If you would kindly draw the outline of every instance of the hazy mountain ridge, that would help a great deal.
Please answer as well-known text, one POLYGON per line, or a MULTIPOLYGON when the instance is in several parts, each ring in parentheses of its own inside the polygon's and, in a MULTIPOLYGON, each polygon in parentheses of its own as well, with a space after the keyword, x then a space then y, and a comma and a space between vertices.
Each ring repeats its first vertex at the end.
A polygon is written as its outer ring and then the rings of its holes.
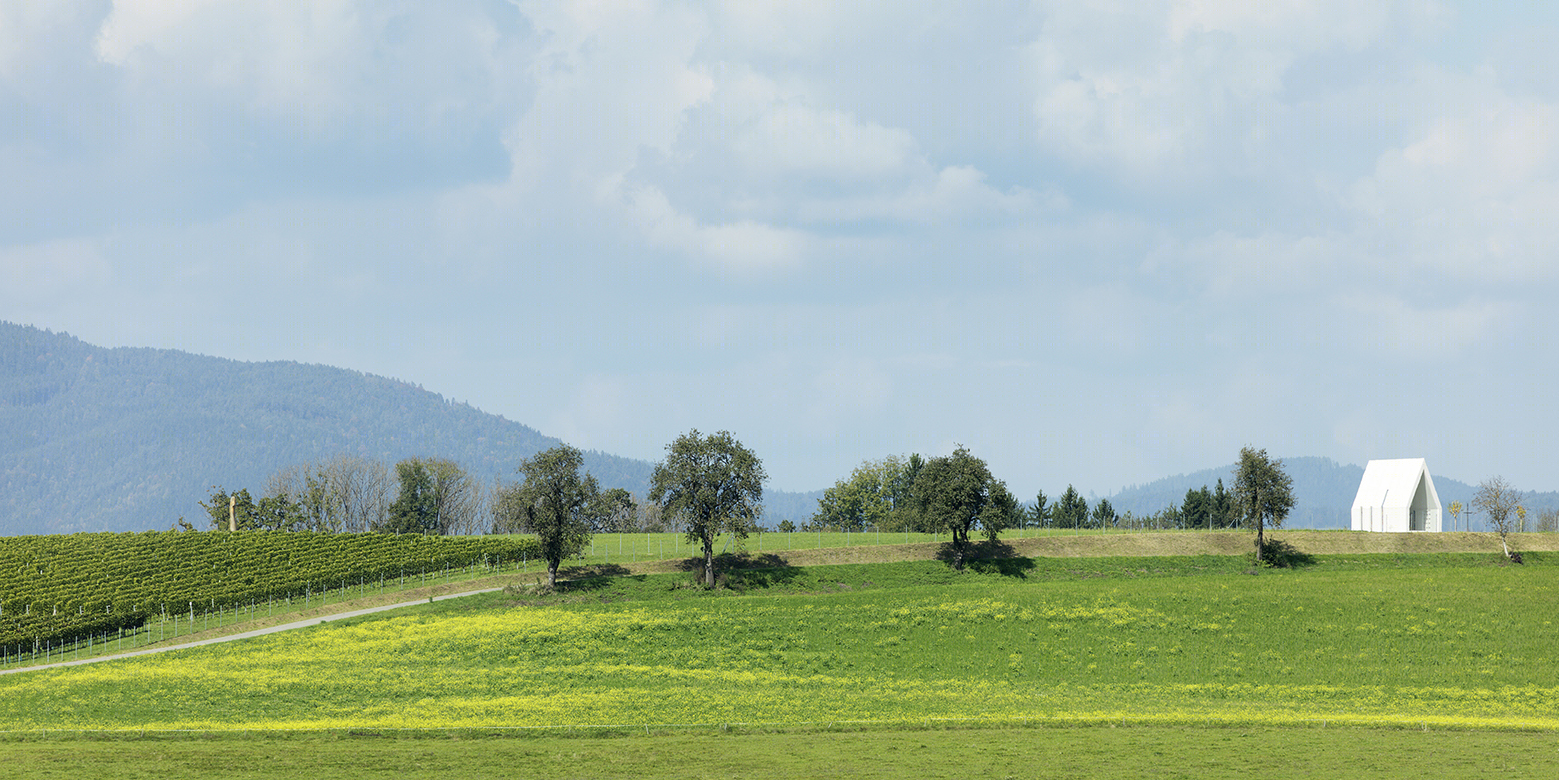
MULTIPOLYGON (((480 479, 514 481, 519 460, 560 442, 529 427, 448 399, 406 382, 333 367, 285 362, 248 363, 169 350, 95 347, 69 335, 0 322, 0 534, 166 529, 181 516, 201 525, 199 504, 213 485, 262 491, 269 475, 288 465, 322 460, 344 452, 392 462, 414 455, 455 459, 480 479)), ((654 464, 587 450, 584 466, 605 485, 645 493, 654 464)), ((817 495, 771 492, 766 503, 772 514, 810 512, 817 495)))
MULTIPOLYGON (((389 461, 415 456, 445 457, 458 461, 480 479, 514 481, 519 460, 560 442, 526 426, 448 399, 409 383, 341 368, 286 362, 249 363, 170 350, 96 347, 68 335, 0 321, 0 535, 163 529, 182 516, 200 525, 200 505, 212 485, 263 491, 267 477, 284 466, 323 460, 343 452, 389 461)), ((1298 528, 1347 528, 1348 513, 1364 468, 1321 457, 1289 457, 1283 463, 1295 483, 1296 505, 1287 525, 1298 528)), ((1187 489, 1233 483, 1233 464, 1128 487, 1108 497, 1116 511, 1147 515, 1183 501, 1187 489)), ((584 465, 605 486, 645 493, 654 464, 587 450, 584 465)), ((810 520, 823 490, 797 494, 770 490, 765 492, 766 523, 810 520)), ((1470 503, 1475 486, 1433 472, 1441 501, 1470 503)), ((1528 493, 1528 510, 1559 507, 1559 492, 1528 493)))

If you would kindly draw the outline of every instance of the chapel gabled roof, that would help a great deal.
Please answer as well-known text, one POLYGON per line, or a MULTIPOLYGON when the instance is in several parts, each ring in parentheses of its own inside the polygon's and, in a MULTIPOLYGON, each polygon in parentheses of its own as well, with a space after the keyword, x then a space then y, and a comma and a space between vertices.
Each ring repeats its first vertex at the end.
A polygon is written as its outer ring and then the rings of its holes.
POLYGON ((1431 494, 1435 493, 1424 458, 1370 460, 1367 464, 1353 503, 1355 507, 1362 505, 1368 506, 1407 507, 1413 500, 1421 479, 1428 482, 1428 489, 1431 494))

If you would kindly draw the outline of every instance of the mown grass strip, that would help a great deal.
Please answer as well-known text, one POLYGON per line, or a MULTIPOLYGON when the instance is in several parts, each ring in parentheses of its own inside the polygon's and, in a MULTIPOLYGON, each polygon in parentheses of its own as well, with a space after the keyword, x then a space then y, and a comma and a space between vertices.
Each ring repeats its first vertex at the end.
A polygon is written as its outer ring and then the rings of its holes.
POLYGON ((1425 778, 1548 777, 1559 775, 1559 753, 1554 735, 1513 732, 1440 732, 1318 727, 1293 729, 1149 727, 1099 728, 1048 727, 971 729, 956 727, 918 730, 751 733, 658 731, 609 737, 546 734, 518 738, 467 732, 420 738, 344 732, 283 737, 211 734, 209 739, 130 738, 4 741, 7 767, 19 776, 48 778, 99 774, 128 780, 224 777, 402 778, 491 777, 652 777, 668 779, 722 777, 852 778, 956 777, 1265 778, 1357 777, 1417 779, 1425 778))

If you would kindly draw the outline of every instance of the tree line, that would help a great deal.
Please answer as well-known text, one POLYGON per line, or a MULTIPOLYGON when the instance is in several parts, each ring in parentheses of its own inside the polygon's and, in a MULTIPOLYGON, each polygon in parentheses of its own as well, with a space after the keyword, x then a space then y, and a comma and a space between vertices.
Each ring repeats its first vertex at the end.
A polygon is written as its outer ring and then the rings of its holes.
MULTIPOLYGON (((893 455, 874 461, 866 461, 825 491, 817 510, 808 523, 798 526, 785 521, 778 526, 781 531, 834 529, 841 531, 872 530, 931 533, 941 530, 934 518, 924 515, 911 490, 926 461, 919 453, 905 457, 893 455)), ((1229 529, 1241 527, 1232 491, 1228 491, 1220 478, 1214 487, 1189 488, 1182 502, 1148 515, 1117 513, 1107 498, 1101 498, 1093 505, 1071 485, 1054 499, 1041 490, 1031 502, 1021 503, 1004 527, 1023 529, 1229 529)))
MULTIPOLYGON (((218 486, 205 506, 215 528, 360 531, 429 534, 472 533, 486 521, 493 533, 534 533, 548 568, 548 586, 554 586, 560 561, 579 554, 594 533, 637 525, 650 515, 703 547, 705 586, 715 586, 713 541, 727 532, 739 543, 757 528, 766 474, 759 459, 726 430, 705 437, 695 429, 668 444, 666 458, 655 466, 646 502, 619 488, 602 490, 594 476, 581 472, 583 453, 565 443, 521 461, 519 484, 499 484, 486 490, 450 460, 414 458, 395 464, 396 496, 390 501, 388 465, 349 456, 286 470, 272 477, 269 494, 256 502, 244 490, 230 496, 218 486)), ((1034 523, 1043 527, 1100 528, 1134 522, 1129 512, 1121 519, 1104 498, 1090 511, 1086 500, 1070 485, 1052 507, 1042 491, 1031 506, 1021 505, 984 462, 959 444, 951 455, 926 459, 917 454, 865 463, 824 493, 812 523, 859 531, 869 527, 951 534, 953 564, 960 569, 976 528, 992 543, 1003 530, 1034 523)), ((1244 448, 1234 493, 1226 492, 1220 480, 1216 491, 1189 491, 1184 506, 1172 508, 1180 523, 1227 523, 1231 516, 1243 518, 1257 530, 1257 553, 1262 554, 1264 521, 1278 527, 1292 505, 1291 480, 1261 451, 1244 448)))
MULTIPOLYGON (((445 535, 466 535, 481 532, 490 506, 490 490, 455 461, 435 458, 411 458, 393 464, 352 455, 339 455, 325 461, 287 467, 269 476, 265 494, 256 500, 245 487, 230 493, 221 486, 213 486, 209 499, 201 503, 213 529, 307 531, 338 533, 376 532, 445 535)), ((194 527, 181 519, 180 523, 188 530, 194 527)))
MULTIPOLYGON (((1211 491, 1207 486, 1188 490, 1183 502, 1150 515, 1117 514, 1107 498, 1102 498, 1090 509, 1088 501, 1071 485, 1054 501, 1040 490, 1032 503, 1022 504, 1013 499, 1004 482, 991 476, 986 464, 959 445, 951 457, 926 459, 917 454, 865 462, 825 491, 816 513, 802 530, 829 528, 847 531, 879 530, 952 533, 955 561, 961 562, 970 528, 977 523, 991 542, 1006 528, 1087 529, 1207 529, 1248 527, 1257 530, 1257 549, 1266 556, 1265 526, 1279 527, 1293 505, 1292 480, 1282 470, 1282 461, 1269 459, 1264 449, 1242 448, 1234 490, 1226 490, 1221 478, 1211 491)), ((797 530, 785 521, 778 530, 797 530)))
MULTIPOLYGON (((563 444, 520 461, 521 482, 484 485, 453 460, 413 458, 390 464, 345 454, 320 463, 290 467, 271 476, 264 496, 256 500, 246 488, 231 492, 217 485, 202 505, 213 529, 388 533, 442 535, 488 532, 535 534, 547 567, 549 588, 554 585, 561 561, 580 553, 594 533, 618 531, 683 531, 689 541, 702 544, 706 585, 714 586, 714 541, 725 532, 740 540, 758 526, 765 473, 758 458, 725 430, 706 437, 694 430, 669 443, 667 458, 655 467, 650 494, 643 500, 620 488, 601 489, 595 476, 582 471, 583 453, 563 444)), ((195 527, 181 518, 177 523, 191 531, 195 527)))
MULTIPOLYGON (((483 482, 454 460, 427 457, 409 458, 394 464, 344 453, 321 462, 292 465, 269 476, 262 496, 256 499, 247 488, 231 491, 214 485, 207 500, 200 502, 212 529, 262 530, 311 531, 334 533, 409 533, 443 535, 468 535, 484 533, 534 533, 531 521, 518 504, 522 484, 511 482, 483 482)), ((592 532, 659 532, 682 530, 674 518, 665 515, 657 504, 617 487, 604 492, 589 519, 592 532)), ((191 531, 196 527, 182 518, 175 525, 191 531)))
MULTIPOLYGON (((993 543, 1004 529, 1020 526, 1024 521, 1024 510, 1002 481, 992 476, 986 463, 959 444, 951 455, 927 459, 916 453, 906 457, 890 456, 878 461, 867 461, 824 492, 817 511, 803 530, 825 527, 848 531, 881 530, 952 534, 954 566, 961 567, 972 534, 977 528, 993 543)), ((787 520, 779 525, 781 531, 795 530, 787 520)))

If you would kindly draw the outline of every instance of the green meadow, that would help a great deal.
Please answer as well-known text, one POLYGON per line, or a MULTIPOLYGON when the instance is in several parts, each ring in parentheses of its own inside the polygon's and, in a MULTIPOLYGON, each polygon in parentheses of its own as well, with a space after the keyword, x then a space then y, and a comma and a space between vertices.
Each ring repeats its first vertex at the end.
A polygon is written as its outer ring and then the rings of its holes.
POLYGON ((1238 557, 992 561, 961 575, 934 561, 745 570, 729 576, 727 590, 705 594, 680 573, 584 579, 551 596, 515 589, 223 645, 0 678, 0 728, 15 732, 54 730, 522 729, 755 725, 924 726, 941 720, 998 724, 1213 724, 1287 726, 1330 724, 1477 729, 1559 729, 1555 568, 1539 560, 1522 567, 1495 565, 1483 555, 1321 557, 1305 567, 1250 576, 1238 557))
POLYGON ((284 776, 303 754, 352 777, 384 770, 415 777, 420 767, 481 774, 502 754, 545 776, 879 776, 985 766, 1011 776, 1131 776, 1149 766, 1200 776, 1337 774, 1302 752, 1320 744, 1341 770, 1381 763, 1372 776, 1406 776, 1459 768, 1472 777, 1502 761, 1518 776, 1550 776, 1559 766, 1559 636, 1551 606, 1559 601, 1559 555, 1537 552, 1515 567, 1488 553, 1302 555, 1299 567, 1251 574, 1242 555, 978 559, 962 574, 935 560, 817 566, 758 565, 779 559, 750 553, 729 559, 722 589, 705 592, 683 571, 577 577, 551 594, 535 590, 522 572, 510 589, 227 644, 0 677, 0 748, 42 777, 67 754, 90 764, 93 755, 140 756, 168 777, 209 775, 214 762, 233 761, 252 777, 284 776), (802 744, 832 745, 848 755, 820 765, 804 763, 802 744), (1052 750, 1071 742, 1087 748, 1093 763, 1056 764, 1052 750), (1414 756, 1382 762, 1383 755, 1409 750, 1414 756))

